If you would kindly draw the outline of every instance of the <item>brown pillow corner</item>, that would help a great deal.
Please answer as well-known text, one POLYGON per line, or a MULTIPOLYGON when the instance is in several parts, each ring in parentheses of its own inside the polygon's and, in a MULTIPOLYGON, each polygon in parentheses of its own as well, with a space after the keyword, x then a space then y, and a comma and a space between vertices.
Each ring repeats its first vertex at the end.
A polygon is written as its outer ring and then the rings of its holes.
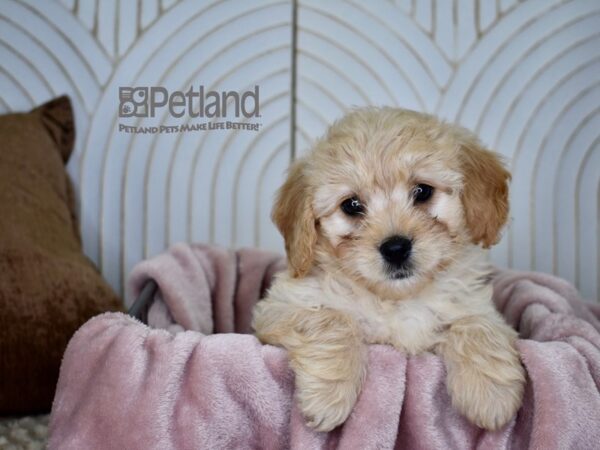
POLYGON ((62 95, 43 104, 32 110, 32 113, 37 114, 59 150, 64 163, 66 164, 72 152, 75 139, 75 123, 73 110, 71 101, 68 95, 62 95))

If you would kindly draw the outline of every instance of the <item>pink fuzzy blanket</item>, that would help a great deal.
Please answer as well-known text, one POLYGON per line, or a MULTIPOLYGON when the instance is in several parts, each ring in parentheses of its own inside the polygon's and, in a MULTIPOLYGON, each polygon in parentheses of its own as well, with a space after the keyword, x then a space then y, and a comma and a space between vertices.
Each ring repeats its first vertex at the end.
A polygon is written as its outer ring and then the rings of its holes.
POLYGON ((133 270, 130 282, 135 295, 148 278, 154 278, 161 289, 148 316, 151 328, 121 313, 108 313, 93 318, 74 335, 65 353, 50 420, 49 449, 285 449, 381 449, 394 447, 416 449, 523 449, 600 449, 600 308, 584 303, 570 284, 549 275, 500 271, 494 278, 496 306, 520 333, 519 349, 529 376, 523 406, 516 419, 497 432, 485 432, 470 424, 452 408, 445 386, 445 370, 441 359, 429 353, 409 358, 388 346, 370 346, 368 377, 350 419, 331 433, 317 433, 306 427, 293 400, 294 380, 283 349, 262 345, 249 334, 212 334, 249 331, 250 310, 269 284, 272 274, 284 266, 281 257, 257 250, 226 251, 215 247, 178 245, 162 255, 142 263, 133 270))

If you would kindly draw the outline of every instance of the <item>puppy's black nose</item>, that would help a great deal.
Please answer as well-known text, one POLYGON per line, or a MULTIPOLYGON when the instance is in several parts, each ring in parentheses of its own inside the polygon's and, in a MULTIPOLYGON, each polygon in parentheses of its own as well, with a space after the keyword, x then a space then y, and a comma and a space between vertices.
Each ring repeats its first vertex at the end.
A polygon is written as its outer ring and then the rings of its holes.
POLYGON ((406 261, 410 255, 412 244, 411 240, 402 236, 392 236, 384 241, 380 246, 379 250, 385 261, 394 266, 400 268, 406 261))

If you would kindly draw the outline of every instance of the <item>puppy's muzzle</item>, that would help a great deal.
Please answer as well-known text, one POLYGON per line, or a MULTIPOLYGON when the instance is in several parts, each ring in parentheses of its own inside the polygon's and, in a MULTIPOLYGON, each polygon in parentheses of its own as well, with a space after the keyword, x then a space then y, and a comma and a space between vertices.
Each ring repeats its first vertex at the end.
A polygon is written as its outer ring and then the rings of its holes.
POLYGON ((393 236, 388 238, 380 245, 379 250, 383 258, 390 267, 391 271, 396 277, 409 275, 410 269, 410 265, 408 262, 412 248, 412 241, 404 236, 393 236))

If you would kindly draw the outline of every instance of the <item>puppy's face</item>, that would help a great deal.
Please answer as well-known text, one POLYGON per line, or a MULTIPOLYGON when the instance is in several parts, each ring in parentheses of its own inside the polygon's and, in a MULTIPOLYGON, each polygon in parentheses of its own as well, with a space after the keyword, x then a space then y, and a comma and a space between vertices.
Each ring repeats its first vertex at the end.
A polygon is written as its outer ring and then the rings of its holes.
POLYGON ((494 154, 482 148, 477 139, 464 129, 441 123, 431 116, 403 110, 387 108, 380 109, 368 108, 353 112, 335 124, 307 157, 292 166, 288 179, 280 191, 272 216, 285 238, 290 267, 294 276, 303 277, 315 264, 330 272, 340 272, 381 295, 392 296, 414 291, 458 259, 467 246, 476 245, 488 247, 495 243, 507 217, 508 174, 494 154))

